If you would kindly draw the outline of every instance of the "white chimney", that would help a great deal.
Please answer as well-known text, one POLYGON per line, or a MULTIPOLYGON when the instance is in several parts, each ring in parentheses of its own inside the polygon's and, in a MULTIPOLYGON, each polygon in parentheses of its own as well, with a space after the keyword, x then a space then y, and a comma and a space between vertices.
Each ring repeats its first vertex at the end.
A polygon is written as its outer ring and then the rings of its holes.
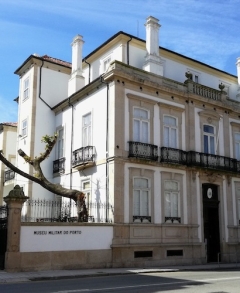
POLYGON ((147 19, 145 26, 146 26, 146 47, 147 53, 143 67, 143 69, 149 72, 157 74, 163 76, 163 63, 160 56, 159 55, 159 29, 161 26, 158 19, 151 16, 150 15, 147 19))
POLYGON ((68 96, 70 96, 74 93, 81 89, 85 84, 85 80, 82 74, 82 49, 84 41, 83 42, 82 37, 81 35, 77 35, 73 40, 72 45, 72 70, 71 77, 68 84, 68 96))
POLYGON ((237 58, 237 64, 236 62, 237 68, 237 72, 238 80, 238 84, 240 87, 240 57, 237 58))

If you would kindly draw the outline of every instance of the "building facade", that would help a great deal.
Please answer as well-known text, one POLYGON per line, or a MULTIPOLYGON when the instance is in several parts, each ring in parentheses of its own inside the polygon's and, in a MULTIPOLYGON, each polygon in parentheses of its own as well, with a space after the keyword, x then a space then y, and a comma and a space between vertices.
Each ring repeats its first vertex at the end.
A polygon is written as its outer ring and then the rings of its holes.
MULTIPOLYGON (((13 164, 15 164, 16 153, 17 131, 17 123, 9 123, 5 122, 7 123, 0 123, 0 149, 3 153, 6 158, 13 164)), ((14 180, 15 174, 12 170, 8 169, 0 160, 0 168, 1 172, 0 181, 0 205, 4 204, 3 203, 3 197, 8 195, 9 191, 13 189, 14 180)))
MULTIPOLYGON (((93 219, 112 223, 114 231, 111 249, 113 266, 126 266, 184 264, 192 263, 197 264, 219 260, 234 261, 240 253, 240 112, 240 58, 237 62, 238 77, 159 46, 159 31, 160 25, 157 19, 149 16, 146 23, 146 41, 123 32, 119 32, 83 59, 82 56, 83 38, 79 35, 75 37, 72 44, 72 64, 46 56, 31 56, 14 72, 20 76, 18 132, 18 146, 31 156, 39 155, 44 146, 40 144, 42 135, 58 132, 58 141, 51 155, 42 165, 45 175, 53 182, 68 188, 81 189, 85 194, 87 203, 103 203, 112 207, 103 213, 92 212, 89 205, 89 216, 93 219)), ((35 184, 17 175, 16 183, 24 182, 24 191, 27 196, 37 199, 52 199, 56 197, 35 184)), ((15 164, 26 172, 33 174, 33 170, 19 156, 15 164)))

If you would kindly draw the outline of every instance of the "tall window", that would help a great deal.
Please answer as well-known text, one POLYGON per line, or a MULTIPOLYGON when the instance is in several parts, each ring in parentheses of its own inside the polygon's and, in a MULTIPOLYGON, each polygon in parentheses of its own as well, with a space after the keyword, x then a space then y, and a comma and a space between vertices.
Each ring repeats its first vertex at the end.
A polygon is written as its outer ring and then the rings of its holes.
POLYGON ((108 68, 110 64, 111 60, 111 56, 107 57, 104 61, 103 59, 103 71, 105 72, 108 68))
POLYGON ((27 125, 28 127, 27 119, 24 119, 22 122, 22 132, 21 134, 23 137, 27 136, 27 125))
POLYGON ((24 81, 23 97, 23 101, 27 99, 29 96, 29 78, 26 78, 24 81))
POLYGON ((237 205, 237 211, 238 223, 240 226, 240 188, 237 188, 236 191, 237 205))
POLYGON ((91 133, 92 129, 91 124, 91 113, 88 114, 84 116, 83 117, 82 135, 83 135, 82 139, 83 145, 82 145, 83 147, 90 146, 91 146, 92 142, 91 141, 91 133))
POLYGON ((236 133, 234 134, 235 148, 235 158, 238 160, 240 160, 240 133, 236 133))
POLYGON ((176 217, 180 217, 179 212, 179 193, 178 182, 170 180, 166 180, 164 183, 165 204, 165 217, 171 217, 169 218, 176 217))
POLYGON ((149 141, 149 112, 146 110, 138 108, 134 108, 133 119, 133 140, 136 142, 148 143, 149 141))
POLYGON ((174 117, 165 115, 163 119, 164 127, 164 146, 166 147, 177 148, 178 146, 177 135, 178 131, 177 126, 177 119, 174 117))
POLYGON ((208 125, 204 125, 203 128, 204 147, 204 153, 211 154, 215 154, 215 130, 213 126, 208 125))
POLYGON ((150 215, 149 202, 149 193, 150 191, 149 180, 145 178, 134 178, 133 195, 133 216, 148 216, 150 215))
POLYGON ((85 195, 86 206, 87 206, 89 212, 91 202, 92 198, 91 200, 91 189, 90 180, 85 180, 87 181, 83 181, 82 184, 82 190, 85 195))
POLYGON ((58 134, 57 149, 57 158, 59 159, 64 157, 64 129, 62 128, 58 130, 58 134))

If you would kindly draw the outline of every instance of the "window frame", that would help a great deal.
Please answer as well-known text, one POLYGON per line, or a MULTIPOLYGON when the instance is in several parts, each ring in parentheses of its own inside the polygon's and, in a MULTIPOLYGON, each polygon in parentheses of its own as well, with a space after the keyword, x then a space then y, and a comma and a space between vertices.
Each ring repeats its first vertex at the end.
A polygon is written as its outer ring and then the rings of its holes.
POLYGON ((82 147, 92 146, 92 112, 90 112, 86 113, 86 114, 82 116, 82 147), (86 127, 84 123, 84 118, 90 115, 90 125, 89 123, 86 127), (83 130, 87 129, 87 139, 85 139, 84 134, 85 136, 85 131, 83 130), (90 127, 90 131, 89 129, 90 127))
POLYGON ((203 123, 202 131, 203 135, 203 152, 210 155, 216 155, 216 127, 212 125, 205 123, 203 123), (214 132, 212 135, 210 132, 205 132, 204 130, 204 126, 209 126, 213 128, 214 132), (208 153, 205 149, 205 137, 208 137, 208 153), (213 137, 214 141, 213 139, 214 145, 213 144, 214 151, 212 154, 211 150, 211 142, 210 138, 213 137))
POLYGON ((89 177, 88 179, 82 180, 81 183, 82 190, 85 195, 85 199, 86 205, 88 209, 89 213, 90 211, 90 209, 92 201, 91 183, 91 181, 89 177), (89 183, 89 188, 85 188, 84 185, 84 184, 88 183, 89 183), (87 194, 87 198, 86 196, 87 194))
POLYGON ((149 144, 150 140, 150 111, 147 109, 142 107, 134 106, 133 109, 133 126, 132 124, 133 130, 133 141, 142 143, 146 143, 149 144), (142 119, 142 117, 135 117, 135 113, 134 115, 136 109, 144 111, 147 113, 147 119, 142 119), (144 141, 143 136, 143 123, 147 123, 147 141, 144 141), (136 140, 135 137, 136 133, 135 126, 135 121, 139 121, 139 140, 136 140))
POLYGON ((23 138, 27 136, 28 134, 28 118, 26 118, 22 120, 21 127, 21 135, 23 138), (26 123, 26 124, 24 128, 24 123, 26 123))
POLYGON ((151 182, 150 178, 144 177, 134 176, 133 179, 133 216, 146 217, 151 217, 151 182), (138 180, 136 179, 147 180, 147 188, 143 188, 135 185, 135 180, 138 180), (135 214, 136 207, 135 198, 135 191, 139 191, 139 210, 137 213, 139 214, 135 214), (143 197, 143 192, 147 192, 147 207, 145 208, 142 205, 144 204, 143 197), (147 215, 142 214, 142 210, 146 209, 147 213, 147 215))
POLYGON ((66 157, 64 156, 65 148, 65 133, 63 125, 61 128, 60 126, 57 130, 58 137, 57 142, 56 158, 56 159, 60 159, 66 157), (62 135, 61 140, 62 144, 61 148, 61 152, 62 156, 59 156, 60 152, 59 146, 60 140, 60 133, 62 130, 62 135))
POLYGON ((178 135, 179 137, 178 117, 173 116, 168 114, 164 114, 163 117, 163 143, 164 147, 174 148, 177 149, 179 148, 179 140, 178 135), (174 118, 176 122, 176 126, 175 127, 171 125, 167 124, 165 124, 165 121, 164 121, 166 117, 174 118), (175 129, 176 131, 176 136, 175 138, 176 144, 174 147, 172 144, 172 139, 170 143, 170 139, 172 131, 170 130, 175 129), (166 146, 165 129, 168 129, 168 136, 169 140, 168 141, 166 146))
POLYGON ((181 214, 180 199, 180 185, 178 181, 176 180, 175 180, 168 179, 164 180, 164 217, 171 218, 181 218, 181 214), (174 215, 173 210, 174 212, 174 204, 172 201, 172 196, 173 194, 177 194, 177 215, 174 215), (167 215, 166 213, 167 209, 166 196, 167 192, 169 195, 169 192, 171 197, 170 200, 170 215, 167 215), (172 182, 177 183, 177 190, 169 189, 166 188, 166 183, 168 182, 172 182))
POLYGON ((25 101, 29 98, 29 90, 30 90, 29 86, 30 80, 29 76, 27 77, 23 80, 23 97, 22 101, 24 102, 25 101))
POLYGON ((240 132, 236 131, 234 133, 234 156, 239 162, 240 160, 240 137, 239 140, 237 138, 236 140, 236 135, 239 135, 240 136, 240 132), (237 155, 237 151, 238 149, 238 153, 237 155))

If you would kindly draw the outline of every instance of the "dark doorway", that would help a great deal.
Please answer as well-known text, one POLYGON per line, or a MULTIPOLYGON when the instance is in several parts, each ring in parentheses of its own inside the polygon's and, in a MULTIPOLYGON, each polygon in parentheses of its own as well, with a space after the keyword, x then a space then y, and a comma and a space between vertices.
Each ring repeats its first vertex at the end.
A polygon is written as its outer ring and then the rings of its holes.
POLYGON ((0 269, 3 270, 4 268, 5 255, 7 244, 7 207, 5 206, 0 206, 0 269))
POLYGON ((204 238, 206 246, 207 262, 218 262, 218 255, 220 252, 220 245, 219 222, 219 209, 218 190, 218 186, 213 184, 202 184, 203 204, 203 211, 204 233, 204 238))

